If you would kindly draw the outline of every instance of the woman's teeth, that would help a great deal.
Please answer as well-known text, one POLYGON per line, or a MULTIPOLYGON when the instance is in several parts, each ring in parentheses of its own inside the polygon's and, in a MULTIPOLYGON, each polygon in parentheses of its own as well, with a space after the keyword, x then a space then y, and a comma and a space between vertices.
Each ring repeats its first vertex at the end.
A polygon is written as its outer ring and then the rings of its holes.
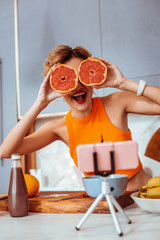
POLYGON ((84 92, 82 93, 78 93, 73 95, 72 98, 78 101, 81 101, 85 99, 86 95, 86 93, 84 92))

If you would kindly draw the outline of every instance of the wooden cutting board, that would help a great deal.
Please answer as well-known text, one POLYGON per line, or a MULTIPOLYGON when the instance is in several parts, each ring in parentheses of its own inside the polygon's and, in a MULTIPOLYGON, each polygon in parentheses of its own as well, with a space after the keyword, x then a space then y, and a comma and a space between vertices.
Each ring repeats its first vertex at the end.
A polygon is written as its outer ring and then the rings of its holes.
MULTIPOLYGON (((54 192, 40 192, 37 196, 30 198, 29 199, 29 212, 48 213, 85 213, 88 209, 95 199, 90 197, 84 197, 85 192, 81 191, 58 191, 54 192)), ((122 208, 124 208, 134 203, 134 202, 130 196, 130 193, 127 194, 122 196, 117 199, 118 203, 120 204, 122 208)), ((109 213, 109 211, 108 204, 106 200, 102 200, 95 209, 93 213, 109 213)), ((4 199, 0 200, 0 210, 3 211, 8 211, 8 199, 4 199)))

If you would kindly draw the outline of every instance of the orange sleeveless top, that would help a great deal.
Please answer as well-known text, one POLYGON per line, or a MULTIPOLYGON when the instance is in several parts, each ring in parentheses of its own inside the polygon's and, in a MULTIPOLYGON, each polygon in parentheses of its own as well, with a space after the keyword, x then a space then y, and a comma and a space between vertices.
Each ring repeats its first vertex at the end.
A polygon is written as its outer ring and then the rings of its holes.
MULTIPOLYGON (((97 97, 93 99, 93 104, 91 112, 85 117, 81 119, 77 119, 73 117, 72 118, 71 111, 66 114, 66 124, 69 137, 70 153, 70 154, 76 165, 77 167, 77 160, 78 162, 76 151, 76 147, 81 144, 89 144, 102 141, 101 140, 101 136, 103 136, 103 140, 107 142, 108 141, 116 142, 117 141, 123 141, 132 140, 131 134, 130 130, 126 132, 119 129, 114 125, 112 123, 109 119, 107 115, 103 104, 101 98, 97 97)), ((142 165, 140 161, 139 162, 139 166, 135 169, 130 169, 120 170, 116 171, 116 173, 123 174, 127 174, 129 178, 129 179, 142 169, 142 165)), ((94 174, 85 174, 87 176, 92 175, 94 174)))

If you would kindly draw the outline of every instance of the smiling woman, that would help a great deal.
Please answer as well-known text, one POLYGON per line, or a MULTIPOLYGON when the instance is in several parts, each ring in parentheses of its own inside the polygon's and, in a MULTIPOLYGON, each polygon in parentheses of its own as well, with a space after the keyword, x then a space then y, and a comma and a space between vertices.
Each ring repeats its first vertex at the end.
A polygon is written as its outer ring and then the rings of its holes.
MULTIPOLYGON (((69 46, 61 45, 56 47, 53 53, 50 53, 47 60, 44 65, 46 71, 44 72, 45 78, 40 87, 40 89, 36 100, 29 110, 10 132, 0 147, 0 157, 9 158, 13 153, 24 154, 36 151, 46 146, 55 141, 59 140, 66 144, 70 149, 70 155, 77 166, 77 162, 76 147, 81 144, 85 144, 99 142, 103 134, 103 141, 110 141, 114 142, 119 141, 125 141, 132 140, 131 136, 131 132, 128 128, 128 123, 127 119, 128 113, 133 113, 153 115, 160 114, 160 89, 158 88, 144 85, 141 91, 141 96, 137 96, 137 92, 139 92, 139 83, 125 77, 118 68, 117 66, 106 60, 100 59, 107 68, 107 75, 104 82, 97 87, 102 88, 112 87, 123 91, 120 92, 116 92, 101 98, 99 97, 93 99, 93 88, 96 86, 86 86, 79 81, 75 89, 67 93, 61 93, 53 90, 50 85, 50 75, 55 67, 55 64, 64 64, 78 72, 79 67, 83 60, 90 58, 91 54, 83 47, 77 47, 73 49, 69 46), (65 116, 55 120, 49 121, 33 133, 27 136, 26 135, 31 126, 41 111, 46 108, 49 103, 60 97, 64 98, 71 110, 65 116)), ((121 171, 122 174, 127 174, 129 178, 128 189, 126 190, 135 190, 145 184, 150 177, 143 169, 140 160, 138 167, 130 171, 124 170, 121 171)), ((64 82, 67 78, 63 75, 60 79, 64 82)))

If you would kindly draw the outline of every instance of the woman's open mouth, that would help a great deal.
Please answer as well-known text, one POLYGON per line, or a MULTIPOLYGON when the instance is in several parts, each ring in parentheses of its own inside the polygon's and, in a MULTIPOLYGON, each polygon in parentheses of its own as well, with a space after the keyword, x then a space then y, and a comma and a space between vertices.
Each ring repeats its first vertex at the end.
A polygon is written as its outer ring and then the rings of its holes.
POLYGON ((86 100, 87 93, 84 91, 78 91, 76 92, 72 95, 71 96, 74 100, 75 101, 80 104, 84 103, 86 100))

